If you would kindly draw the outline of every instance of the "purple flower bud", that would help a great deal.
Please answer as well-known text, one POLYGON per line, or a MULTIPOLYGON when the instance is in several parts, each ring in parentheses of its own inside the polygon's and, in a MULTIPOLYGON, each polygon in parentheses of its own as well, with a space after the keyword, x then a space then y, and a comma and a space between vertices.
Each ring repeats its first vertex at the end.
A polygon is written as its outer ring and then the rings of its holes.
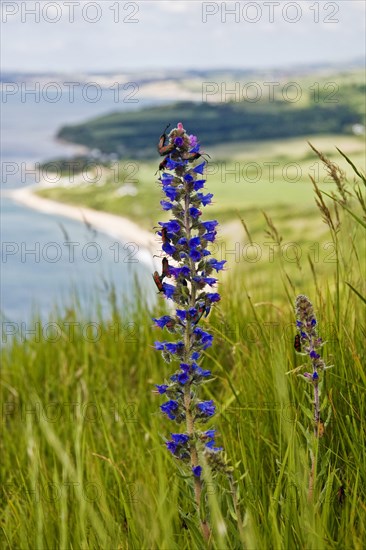
POLYGON ((194 277, 193 280, 202 284, 207 284, 205 285, 213 286, 217 281, 217 279, 212 277, 194 277))
POLYGON ((155 349, 159 351, 160 351, 164 350, 165 342, 158 342, 157 340, 154 344, 155 349))
POLYGON ((203 188, 206 181, 207 180, 201 179, 195 181, 193 187, 194 190, 197 191, 203 188))
POLYGON ((195 249, 194 249, 190 251, 189 255, 192 259, 194 262, 198 262, 201 258, 201 253, 195 249))
POLYGON ((175 220, 171 220, 168 222, 159 222, 159 223, 162 227, 166 228, 168 232, 174 233, 178 233, 181 229, 181 226, 179 222, 175 220))
POLYGON ((209 441, 208 441, 205 446, 210 449, 216 452, 219 451, 223 450, 223 448, 221 447, 215 447, 215 441, 213 440, 209 441))
POLYGON ((171 209, 173 208, 173 204, 170 202, 162 200, 161 202, 160 200, 160 203, 163 209, 164 210, 166 211, 171 209))
POLYGON ((208 401, 200 402, 197 405, 197 406, 201 413, 208 417, 214 416, 215 412, 215 406, 212 399, 208 401))
POLYGON ((226 262, 226 260, 219 261, 214 258, 211 259, 207 261, 212 267, 214 269, 218 272, 218 271, 222 270, 224 265, 226 262))
POLYGON ((180 367, 183 371, 184 372, 186 373, 190 371, 191 366, 189 364, 185 363, 180 363, 180 367))
POLYGON ((198 200, 199 199, 203 206, 206 206, 212 203, 213 194, 209 194, 211 193, 205 195, 201 193, 198 193, 197 196, 198 200))
POLYGON ((167 385, 155 385, 159 393, 160 394, 162 394, 166 393, 166 389, 167 390, 169 386, 167 385))
POLYGON ((177 308, 176 313, 177 317, 182 321, 186 320, 187 314, 188 313, 184 310, 178 310, 177 308))
POLYGON ((200 478, 202 471, 202 467, 198 465, 199 466, 192 467, 192 471, 195 477, 200 478))
POLYGON ((194 177, 189 173, 186 173, 184 177, 184 181, 188 183, 192 183, 194 181, 194 177))
POLYGON ((181 167, 185 165, 186 163, 185 161, 177 162, 168 157, 166 166, 168 170, 173 170, 179 167, 181 167))
POLYGON ((203 235, 203 239, 207 240, 205 241, 213 242, 215 241, 216 233, 217 235, 216 231, 211 231, 213 232, 208 232, 203 235))
POLYGON ((198 174, 203 174, 204 169, 206 165, 206 164, 205 160, 204 162, 198 165, 194 168, 193 169, 194 172, 198 174))
POLYGON ((219 223, 215 220, 212 220, 208 221, 202 222, 202 226, 204 227, 207 232, 211 232, 215 230, 215 229, 218 224, 219 223))
POLYGON ((206 431, 202 434, 206 437, 209 438, 213 438, 215 437, 216 429, 211 429, 206 431))
POLYGON ((178 192, 176 188, 168 185, 162 188, 166 196, 172 201, 176 200, 178 196, 178 192))
POLYGON ((214 447, 213 444, 212 446, 210 441, 207 445, 206 443, 206 447, 210 449, 211 451, 215 452, 219 452, 223 450, 223 447, 214 447))
POLYGON ((186 278, 188 278, 190 275, 190 268, 187 266, 183 266, 181 269, 181 275, 186 278))
POLYGON ((196 327, 193 332, 203 349, 204 350, 211 346, 212 345, 213 337, 212 335, 204 331, 200 328, 196 327))
POLYGON ((211 303, 220 301, 220 295, 217 293, 208 293, 207 295, 206 293, 206 297, 211 303))
POLYGON ((198 138, 194 135, 190 134, 192 135, 189 135, 189 142, 191 147, 195 147, 196 146, 198 142, 198 138))
POLYGON ((170 342, 166 342, 165 344, 165 348, 169 353, 173 354, 177 353, 177 344, 175 343, 170 342))
POLYGON ((176 290, 176 287, 173 285, 167 283, 163 283, 163 291, 164 295, 168 298, 172 298, 176 290))
POLYGON ((171 244, 168 242, 167 242, 162 245, 162 250, 167 254, 171 256, 176 252, 176 247, 171 244))
POLYGON ((189 375, 187 373, 183 372, 179 374, 178 373, 177 379, 179 383, 183 385, 187 383, 189 380, 189 375))
POLYGON ((176 137, 174 140, 174 144, 178 147, 182 147, 184 143, 184 139, 181 137, 176 137))
POLYGON ((211 376, 211 371, 209 370, 203 369, 199 367, 196 370, 196 374, 199 376, 203 377, 207 377, 211 376))
POLYGON ((197 218, 203 213, 200 210, 194 207, 190 207, 192 208, 189 208, 189 213, 192 218, 197 218))
POLYGON ((180 433, 176 434, 172 433, 171 435, 172 439, 175 443, 183 445, 187 443, 189 439, 189 436, 186 434, 182 434, 180 433))
POLYGON ((161 177, 160 180, 163 184, 168 184, 168 185, 172 183, 174 179, 174 175, 164 172, 161 177))
POLYGON ((173 321, 173 319, 169 316, 164 316, 158 319, 154 318, 153 320, 158 327, 163 328, 169 323, 173 321))
POLYGON ((199 236, 197 236, 190 239, 189 244, 190 248, 196 248, 201 244, 201 240, 199 236))
POLYGON ((178 409, 178 405, 177 401, 174 400, 170 400, 160 406, 161 411, 165 414, 171 419, 174 420, 176 416, 172 413, 178 409))
POLYGON ((174 455, 177 449, 177 444, 173 441, 167 441, 166 444, 168 450, 174 455))

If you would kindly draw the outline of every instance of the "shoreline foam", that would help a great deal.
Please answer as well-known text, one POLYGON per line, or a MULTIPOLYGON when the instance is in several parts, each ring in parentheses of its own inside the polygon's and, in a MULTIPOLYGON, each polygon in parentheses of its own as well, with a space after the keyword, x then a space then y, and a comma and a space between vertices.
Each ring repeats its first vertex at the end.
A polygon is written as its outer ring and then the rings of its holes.
POLYGON ((79 207, 52 200, 37 196, 34 191, 43 187, 37 184, 36 186, 29 186, 5 192, 3 195, 27 207, 49 215, 55 215, 64 217, 75 220, 88 225, 104 234, 121 241, 125 244, 133 243, 139 247, 138 259, 152 268, 154 267, 154 255, 159 254, 159 244, 158 239, 154 234, 147 231, 129 219, 113 214, 84 207, 79 207))

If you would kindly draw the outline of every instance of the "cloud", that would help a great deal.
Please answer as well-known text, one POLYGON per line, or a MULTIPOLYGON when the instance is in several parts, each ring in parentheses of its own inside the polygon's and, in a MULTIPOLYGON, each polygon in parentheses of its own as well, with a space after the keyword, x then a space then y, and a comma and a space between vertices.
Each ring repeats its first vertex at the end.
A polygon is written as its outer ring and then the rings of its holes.
POLYGON ((163 1, 153 1, 149 3, 163 12, 174 13, 185 13, 189 11, 190 7, 192 7, 192 1, 171 0, 163 1))
MULTIPOLYGON (((233 15, 223 18, 220 12, 208 18, 206 24, 202 20, 202 2, 188 0, 130 2, 126 3, 107 0, 99 3, 102 16, 94 23, 87 21, 95 16, 95 9, 90 8, 85 18, 85 6, 93 2, 75 2, 74 19, 70 21, 69 10, 64 7, 62 18, 53 24, 42 18, 37 24, 33 15, 22 19, 20 13, 11 17, 2 27, 1 45, 3 70, 81 72, 161 68, 174 68, 257 67, 285 66, 289 64, 343 60, 361 56, 364 52, 365 21, 360 15, 360 3, 364 7, 365 3, 351 0, 346 2, 314 3, 319 8, 320 22, 314 22, 315 13, 310 2, 294 2, 302 7, 301 18, 297 23, 288 22, 282 12, 283 2, 275 9, 275 21, 269 21, 269 10, 263 6, 260 20, 256 23, 247 22, 242 16, 237 22, 233 15), (339 19, 339 23, 325 23, 326 16, 339 19), (333 16, 329 5, 340 8, 333 16), (131 8, 125 9, 128 4, 138 7, 133 14, 131 8)), ((48 19, 53 19, 58 11, 49 3, 48 19)), ((288 9, 287 18, 295 18, 295 9, 288 9)), ((37 2, 24 2, 29 10, 37 2)), ((223 3, 218 2, 219 9, 224 10, 223 3)), ((230 1, 230 7, 237 4, 230 1)))
POLYGON ((366 3, 363 1, 365 0, 351 0, 349 3, 357 10, 361 11, 364 13, 366 13, 366 3))

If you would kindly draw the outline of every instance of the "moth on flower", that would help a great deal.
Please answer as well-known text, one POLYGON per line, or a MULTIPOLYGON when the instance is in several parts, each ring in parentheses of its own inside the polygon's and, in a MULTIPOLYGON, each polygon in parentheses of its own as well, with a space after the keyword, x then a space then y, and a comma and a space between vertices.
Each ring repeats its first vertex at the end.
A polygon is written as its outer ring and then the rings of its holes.
POLYGON ((163 284, 161 275, 156 271, 154 271, 153 278, 154 282, 157 287, 159 292, 162 292, 163 290, 163 284))
POLYGON ((294 340, 294 349, 299 353, 301 353, 302 348, 301 346, 301 342, 300 335, 298 334, 296 334, 294 340))
POLYGON ((159 170, 162 171, 169 167, 173 168, 182 161, 192 161, 201 157, 201 155, 198 151, 197 139, 193 136, 188 136, 183 127, 182 123, 178 123, 176 128, 173 129, 167 137, 166 132, 170 125, 167 125, 160 137, 157 148, 160 156, 165 156, 164 160, 159 165, 159 170))

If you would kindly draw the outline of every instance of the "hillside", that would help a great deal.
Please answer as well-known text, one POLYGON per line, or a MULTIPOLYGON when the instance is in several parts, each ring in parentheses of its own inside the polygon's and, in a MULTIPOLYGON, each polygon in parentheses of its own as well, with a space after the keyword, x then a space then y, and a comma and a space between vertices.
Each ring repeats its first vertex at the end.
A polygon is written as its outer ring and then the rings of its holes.
POLYGON ((356 109, 347 105, 318 105, 296 109, 282 104, 247 106, 241 103, 215 104, 202 104, 190 102, 179 102, 174 104, 144 109, 137 112, 117 112, 90 121, 84 124, 63 127, 57 136, 67 141, 98 149, 103 153, 115 153, 119 156, 138 157, 148 156, 156 152, 151 146, 163 130, 161 121, 179 121, 184 113, 184 123, 196 133, 207 146, 228 142, 232 142, 273 139, 329 133, 352 134, 352 125, 361 123, 360 115, 356 109))
MULTIPOLYGON (((364 78, 358 74, 348 75, 344 73, 316 79, 308 76, 293 83, 301 91, 298 101, 289 100, 297 89, 289 87, 289 79, 274 89, 272 98, 262 81, 253 83, 263 91, 260 101, 252 101, 247 98, 242 99, 244 82, 226 81, 225 85, 228 90, 236 86, 240 93, 233 101, 224 102, 225 96, 221 91, 221 86, 216 85, 217 94, 206 98, 211 101, 178 101, 133 111, 115 112, 75 125, 61 127, 57 138, 96 149, 106 154, 115 154, 122 158, 147 158, 156 155, 154 146, 165 125, 184 118, 184 124, 201 137, 201 141, 207 146, 229 143, 265 140, 324 134, 352 134, 354 124, 365 125, 364 96, 366 88, 364 78)), ((195 83, 196 98, 198 93, 197 85, 202 87, 202 81, 195 83)))

